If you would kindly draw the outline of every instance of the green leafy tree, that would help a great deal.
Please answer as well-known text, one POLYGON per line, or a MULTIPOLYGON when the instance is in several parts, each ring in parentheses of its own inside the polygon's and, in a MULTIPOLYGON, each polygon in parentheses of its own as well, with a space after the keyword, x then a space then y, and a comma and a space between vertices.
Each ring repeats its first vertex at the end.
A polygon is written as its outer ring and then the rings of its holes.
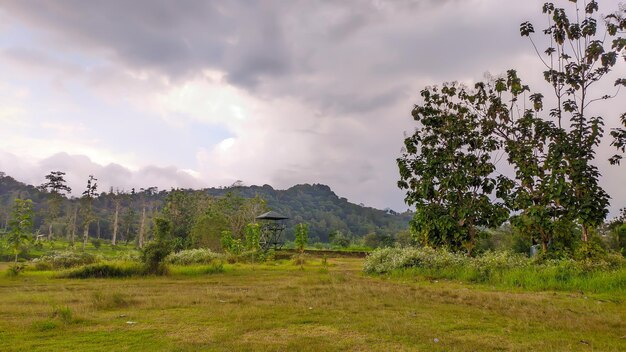
POLYGON ((173 248, 172 224, 169 220, 161 217, 156 217, 154 220, 154 240, 148 243, 142 250, 142 259, 145 265, 145 269, 148 274, 154 274, 161 275, 166 273, 167 269, 164 262, 166 257, 172 252, 173 248))
POLYGON ((249 223, 245 229, 246 249, 252 251, 259 251, 261 248, 260 244, 261 230, 259 223, 249 223))
MULTIPOLYGON (((618 153, 611 157, 609 160, 612 164, 620 164, 620 160, 624 157, 620 154, 626 153, 626 113, 624 113, 620 116, 621 126, 617 128, 613 128, 610 134, 613 138, 611 145, 618 149, 618 153)), ((607 32, 611 35, 623 34, 626 33, 626 6, 622 5, 619 11, 607 16, 606 19, 607 32)), ((623 58, 626 62, 626 51, 624 51, 624 47, 626 44, 626 39, 617 37, 612 42, 612 49, 620 49, 623 58)), ((621 80, 616 81, 616 84, 624 85, 625 81, 623 77, 621 80)))
MULTIPOLYGON (((567 176, 564 183, 567 197, 563 199, 563 205, 569 216, 577 221, 582 229, 582 241, 588 242, 590 230, 600 225, 608 213, 609 196, 599 185, 600 174, 594 163, 595 153, 603 135, 604 118, 592 115, 590 105, 597 102, 613 98, 616 94, 599 94, 593 90, 596 84, 609 74, 626 48, 626 38, 620 37, 617 32, 624 30, 623 11, 608 17, 603 21, 606 30, 599 34, 596 16, 599 9, 598 2, 593 0, 588 2, 570 1, 576 16, 568 16, 567 9, 557 7, 551 2, 545 3, 542 9, 548 18, 548 27, 542 31, 549 38, 549 45, 541 55, 531 35, 534 31, 533 25, 527 21, 520 26, 520 35, 529 37, 541 60, 545 67, 544 78, 552 88, 555 104, 549 111, 549 117, 555 121, 557 129, 550 141, 562 148, 563 168, 567 176)), ((615 129, 616 146, 620 149, 620 131, 615 129)), ((615 86, 626 86, 626 79, 617 79, 615 86)), ((610 159, 615 163, 617 159, 610 159)))
POLYGON ((131 204, 126 209, 121 218, 121 223, 120 223, 124 240, 126 244, 130 243, 135 237, 137 230, 137 214, 135 210, 131 204))
POLYGON ((228 253, 235 255, 240 255, 243 250, 244 246, 241 240, 242 239, 234 238, 231 232, 227 230, 223 230, 221 236, 221 240, 222 248, 228 253))
POLYGON ((515 70, 508 70, 506 77, 485 84, 480 83, 479 109, 487 121, 495 125, 494 134, 500 138, 509 163, 515 169, 515 181, 500 177, 501 182, 499 196, 506 200, 507 207, 516 212, 510 221, 521 231, 528 234, 531 243, 541 243, 544 254, 548 249, 548 244, 552 242, 556 229, 573 221, 565 205, 570 197, 567 176, 567 167, 565 159, 566 145, 558 141, 565 140, 565 132, 553 122, 544 120, 540 115, 543 108, 543 96, 539 94, 530 94, 530 108, 523 109, 519 107, 520 101, 529 90, 528 86, 523 84, 515 70))
POLYGON ((418 126, 414 134, 406 138, 404 153, 397 160, 401 177, 398 186, 407 190, 406 202, 417 209, 411 223, 411 229, 418 243, 438 247, 446 247, 452 250, 464 249, 471 254, 479 234, 478 227, 497 227, 507 219, 508 211, 502 202, 493 201, 498 181, 493 175, 495 166, 491 159, 493 153, 499 149, 500 144, 494 133, 495 125, 479 113, 485 104, 483 88, 478 84, 474 92, 455 83, 426 89, 421 92, 423 104, 414 106, 412 114, 418 126))
POLYGON ((301 254, 303 254, 305 248, 308 243, 308 238, 309 228, 308 224, 304 223, 300 223, 296 225, 295 234, 295 239, 294 243, 296 248, 300 253, 301 254))
POLYGON ((14 254, 15 262, 17 264, 18 255, 22 247, 27 241, 32 231, 34 223, 34 213, 32 200, 28 199, 24 200, 25 199, 15 199, 13 208, 9 222, 9 231, 7 241, 14 254))
POLYGON ((50 240, 53 236, 53 227, 54 221, 59 217, 61 209, 61 204, 63 200, 63 194, 65 193, 69 194, 71 192, 71 188, 66 184, 65 173, 60 171, 52 171, 44 177, 47 181, 40 186, 40 189, 47 191, 49 195, 48 202, 48 207, 46 216, 46 220, 48 223, 48 239, 50 240))
POLYGON ((82 246, 83 252, 86 248, 89 235, 89 227, 91 223, 95 220, 95 215, 93 209, 93 201, 96 196, 97 198, 97 179, 93 175, 89 175, 87 186, 85 190, 82 194, 81 203, 81 209, 83 220, 83 242, 82 246))
POLYGON ((344 248, 348 247, 350 244, 350 238, 349 238, 340 231, 338 230, 332 232, 328 235, 330 242, 332 245, 344 248))
POLYGON ((116 246, 117 244, 118 233, 120 220, 120 216, 119 216, 123 198, 124 198, 124 193, 117 190, 114 192, 112 188, 109 193, 109 196, 112 200, 114 206, 113 213, 113 222, 112 235, 111 242, 112 246, 116 246))
POLYGON ((190 245, 189 236, 196 220, 199 217, 201 210, 200 206, 203 196, 197 193, 184 190, 173 190, 167 195, 162 214, 163 217, 171 222, 172 226, 172 233, 173 237, 181 239, 179 241, 185 246, 190 245))

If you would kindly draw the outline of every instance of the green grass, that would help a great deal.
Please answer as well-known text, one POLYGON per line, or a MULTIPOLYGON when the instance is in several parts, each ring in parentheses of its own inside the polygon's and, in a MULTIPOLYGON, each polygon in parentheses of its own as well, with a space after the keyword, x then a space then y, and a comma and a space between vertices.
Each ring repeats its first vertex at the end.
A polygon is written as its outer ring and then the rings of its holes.
POLYGON ((391 272, 388 276, 401 278, 422 277, 432 280, 437 279, 451 280, 482 284, 505 289, 520 289, 534 291, 544 291, 548 290, 563 291, 579 291, 591 293, 610 293, 618 297, 626 298, 626 268, 609 271, 576 272, 564 270, 562 268, 533 266, 529 267, 497 270, 487 273, 479 272, 473 268, 454 266, 443 268, 416 268, 398 269, 391 272))
MULTIPOLYGON (((73 247, 69 241, 65 240, 42 241, 40 245, 28 244, 28 250, 24 253, 20 253, 20 259, 33 259, 49 253, 52 251, 68 251, 66 250, 82 251, 82 237, 77 239, 73 247)), ((111 245, 110 241, 102 240, 102 245, 96 249, 91 241, 88 242, 85 251, 89 253, 101 256, 107 259, 117 259, 121 257, 138 253, 137 249, 133 243, 127 244, 120 242, 115 246, 111 245)), ((0 260, 8 261, 13 260, 12 252, 8 249, 5 242, 0 240, 0 260)))
MULTIPOLYGON (((417 275, 372 277, 362 274, 362 259, 330 258, 326 267, 322 266, 320 259, 310 258, 302 270, 287 260, 262 264, 224 264, 221 270, 212 271, 211 265, 171 266, 169 277, 135 277, 111 279, 74 279, 54 278, 55 271, 27 271, 12 279, 0 273, 0 338, 3 351, 346 351, 598 351, 626 351, 626 313, 623 296, 618 293, 536 292, 461 283, 457 281, 433 280, 417 275)), ((6 271, 8 265, 0 262, 0 270, 6 271)))

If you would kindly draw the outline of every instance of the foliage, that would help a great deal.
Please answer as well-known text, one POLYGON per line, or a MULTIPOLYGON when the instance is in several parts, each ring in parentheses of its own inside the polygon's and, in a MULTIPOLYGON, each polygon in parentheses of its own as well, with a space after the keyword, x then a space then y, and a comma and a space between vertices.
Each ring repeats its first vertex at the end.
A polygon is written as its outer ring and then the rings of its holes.
MULTIPOLYGON (((571 1, 575 16, 549 2, 543 5, 543 12, 548 18, 548 27, 542 31, 549 43, 541 54, 532 36, 535 31, 532 23, 526 22, 520 26, 520 35, 528 37, 545 67, 543 76, 553 92, 553 99, 544 101, 544 94, 531 92, 513 69, 504 76, 485 83, 479 82, 470 90, 455 84, 444 84, 442 88, 427 88, 422 91, 423 104, 414 108, 413 115, 418 124, 417 132, 405 139, 405 152, 398 160, 401 178, 399 187, 407 190, 406 202, 416 206, 416 213, 410 225, 418 243, 457 250, 464 246, 470 254, 478 236, 477 226, 495 227, 507 218, 505 206, 516 214, 510 221, 518 231, 528 234, 530 244, 540 243, 544 254, 554 257, 568 257, 583 252, 593 256, 597 251, 588 245, 581 246, 573 236, 580 225, 580 240, 585 243, 591 240, 593 230, 601 225, 608 212, 609 197, 599 184, 600 175, 594 160, 604 132, 604 117, 592 115, 590 105, 617 96, 609 94, 594 96, 592 89, 612 71, 620 55, 626 58, 626 39, 620 36, 626 27, 624 7, 603 20, 606 31, 599 33, 597 15, 599 7, 596 1, 585 2, 582 9, 579 2, 571 1), (504 151, 515 172, 514 181, 502 176, 494 178, 495 166, 489 158, 498 151, 504 151), (504 204, 491 202, 494 196, 503 200, 504 204)), ((611 132, 614 146, 623 153, 626 142, 626 131, 617 127, 611 132)), ((614 84, 619 87, 626 86, 626 79, 620 77, 614 84)), ((618 163, 622 156, 611 157, 611 163, 618 163)), ((626 127, 626 114, 621 116, 621 123, 626 127)))
POLYGON ((173 249, 172 242, 170 241, 157 240, 148 243, 142 250, 142 261, 145 266, 145 270, 147 274, 163 275, 167 273, 167 268, 165 264, 165 260, 172 251, 173 249))
POLYGON ((154 228, 155 236, 155 241, 167 241, 171 239, 172 235, 172 226, 170 221, 164 218, 156 217, 154 220, 155 230, 154 228))
POLYGON ((28 239, 33 227, 34 217, 33 202, 29 199, 24 200, 19 198, 15 199, 13 208, 9 222, 9 232, 7 238, 7 242, 13 252, 16 264, 21 249, 28 239))
POLYGON ((367 258, 364 265, 364 272, 375 274, 391 273, 398 270, 415 269, 424 274, 435 277, 466 280, 474 282, 491 282, 513 271, 528 273, 533 271, 544 272, 550 272, 556 275, 586 275, 586 273, 608 271, 624 269, 626 260, 618 255, 595 257, 591 260, 576 261, 571 259, 561 259, 529 258, 525 256, 505 251, 492 252, 488 251, 481 255, 473 257, 440 249, 423 247, 419 248, 384 248, 373 251, 367 258))
MULTIPOLYGON (((239 197, 250 203, 260 204, 260 199, 265 200, 266 206, 290 218, 285 221, 287 240, 292 240, 296 225, 301 222, 308 222, 310 242, 328 242, 328 236, 332 231, 338 230, 350 237, 358 238, 368 233, 393 234, 408 229, 408 221, 412 216, 411 212, 397 213, 391 210, 380 210, 351 203, 345 198, 337 196, 328 186, 320 184, 302 184, 283 190, 277 190, 267 185, 261 186, 246 186, 211 188, 200 190, 166 190, 156 191, 154 187, 138 192, 121 193, 113 188, 108 192, 99 194, 93 201, 93 214, 100 222, 101 237, 106 240, 111 240, 116 233, 116 243, 125 233, 126 229, 122 227, 122 219, 127 213, 129 208, 133 208, 135 212, 129 231, 129 241, 136 237, 139 226, 137 226, 137 210, 144 200, 149 211, 159 212, 161 217, 174 220, 164 213, 164 209, 168 195, 175 191, 186 193, 197 205, 183 206, 180 201, 181 209, 189 209, 194 213, 189 232, 190 239, 183 243, 186 247, 209 248, 215 251, 221 251, 220 243, 221 231, 233 229, 228 218, 224 216, 221 207, 233 202, 231 209, 240 209, 235 206, 241 203, 233 198, 239 197), (228 192, 233 193, 230 200, 219 201, 227 197, 228 192), (116 208, 118 212, 117 222, 115 216, 116 208)), ((33 200, 36 215, 34 230, 39 229, 45 224, 47 213, 42 212, 50 198, 50 194, 32 186, 21 183, 9 176, 4 175, 0 177, 0 219, 5 219, 16 195, 33 200)), ((62 220, 60 216, 53 226, 55 236, 65 236, 70 239, 75 224, 82 226, 82 211, 75 216, 74 212, 81 199, 61 197, 61 215, 68 215, 62 220)), ((254 206, 250 205, 242 208, 247 215, 239 218, 246 220, 242 225, 253 222, 258 213, 253 213, 254 206)), ((92 225, 87 229, 89 237, 97 237, 97 227, 92 225)), ((183 216, 178 232, 187 226, 183 216)), ((244 233, 234 233, 235 238, 243 238, 244 233)), ((0 233, 4 223, 0 222, 0 233)))
POLYGON ((59 216, 63 199, 63 193, 69 194, 72 188, 68 187, 64 178, 66 172, 58 171, 52 171, 47 175, 45 176, 46 182, 38 187, 42 190, 49 192, 49 197, 47 207, 47 213, 46 215, 49 226, 48 240, 52 237, 53 223, 59 216))
POLYGON ((350 245, 350 238, 349 238, 342 232, 338 230, 334 231, 329 234, 329 240, 330 242, 333 247, 346 248, 350 245))
POLYGON ((304 223, 301 223, 296 226, 296 231, 294 244, 295 244, 297 250, 301 253, 303 253, 306 245, 308 244, 308 224, 304 223))
MULTIPOLYGON (((546 58, 539 56, 545 67, 544 77, 553 90, 557 105, 549 110, 549 118, 556 120, 556 126, 549 134, 549 149, 558 149, 557 159, 551 160, 547 175, 540 175, 541 178, 550 178, 553 170, 560 175, 553 187, 563 194, 553 197, 565 210, 568 217, 577 221, 582 227, 582 241, 587 242, 592 228, 600 225, 608 212, 609 195, 599 186, 600 173, 594 163, 596 149, 602 140, 604 123, 602 116, 591 116, 589 105, 595 102, 613 98, 611 94, 592 96, 592 86, 603 79, 616 66, 619 55, 626 53, 626 39, 617 35, 619 30, 624 30, 623 13, 609 15, 604 22, 606 30, 599 34, 596 13, 600 10, 597 1, 584 2, 584 8, 580 9, 579 2, 574 1, 572 5, 577 15, 569 17, 566 9, 555 7, 553 3, 544 3, 543 12, 549 19, 548 26, 543 32, 551 41, 545 51, 546 58)), ((533 25, 526 21, 520 27, 521 36, 528 36, 537 51, 537 47, 531 35, 534 31, 533 25)), ((535 112, 542 109, 542 95, 533 93, 530 100, 535 100, 535 112)), ((620 148, 619 130, 614 132, 616 147, 620 148)), ((626 86, 626 79, 617 79, 615 86, 626 86)), ((617 163, 614 156, 610 162, 617 163)))
POLYGON ((64 251, 52 251, 40 257, 32 260, 32 261, 37 269, 63 269, 92 264, 98 261, 98 259, 95 255, 86 252, 64 251))
POLYGON ((85 191, 83 191, 81 199, 81 210, 83 221, 83 240, 82 249, 85 250, 87 245, 90 224, 95 220, 95 215, 93 209, 93 201, 97 194, 97 179, 93 175, 89 175, 85 191))
POLYGON ((76 278, 80 279, 97 278, 119 278, 143 275, 144 273, 153 274, 156 272, 150 271, 150 267, 146 268, 134 263, 95 263, 60 273, 57 277, 66 278, 76 278))
POLYGON ((174 250, 174 242, 172 238, 172 225, 170 221, 160 217, 154 218, 155 230, 155 239, 144 247, 141 252, 142 254, 141 260, 145 266, 146 273, 150 274, 163 275, 167 273, 167 268, 165 264, 165 260, 169 254, 174 250))
POLYGON ((454 250, 464 249, 471 253, 476 244, 479 226, 495 227, 503 223, 509 215, 503 203, 491 200, 498 185, 497 181, 492 175, 496 168, 491 159, 491 154, 499 149, 499 142, 494 133, 495 125, 484 119, 479 113, 485 102, 482 86, 476 85, 477 90, 473 92, 455 83, 422 90, 423 104, 414 106, 412 114, 418 126, 414 134, 406 138, 404 153, 397 161, 400 172, 399 188, 407 190, 406 202, 417 207, 411 223, 411 229, 418 242, 424 245, 444 246, 454 250))
POLYGON ((198 216, 191 230, 190 236, 194 247, 205 248, 209 248, 214 251, 223 251, 221 244, 221 240, 220 236, 222 231, 227 230, 229 227, 227 219, 217 212, 207 211, 206 213, 198 216))
POLYGON ((387 247, 392 247, 396 242, 401 246, 406 246, 411 243, 411 239, 409 231, 405 231, 399 233, 396 239, 389 235, 384 235, 373 233, 368 234, 362 238, 363 245, 370 248, 387 247))
POLYGON ((91 239, 91 242, 94 248, 99 249, 101 246, 103 242, 101 239, 91 239))
POLYGON ((213 252, 209 249, 203 249, 194 249, 184 250, 176 253, 172 253, 167 256, 165 260, 166 263, 178 265, 203 264, 209 264, 217 260, 223 259, 223 255, 218 253, 213 252))
POLYGON ((222 231, 221 242, 222 248, 228 253, 234 256, 241 254, 244 249, 244 245, 241 239, 235 239, 229 230, 222 231))
POLYGON ((22 272, 24 271, 26 267, 25 266, 23 263, 14 263, 10 265, 7 270, 7 274, 9 277, 13 277, 17 276, 22 272))
POLYGON ((250 223, 246 225, 245 232, 246 250, 251 251, 259 251, 261 248, 260 244, 261 230, 259 223, 250 223))

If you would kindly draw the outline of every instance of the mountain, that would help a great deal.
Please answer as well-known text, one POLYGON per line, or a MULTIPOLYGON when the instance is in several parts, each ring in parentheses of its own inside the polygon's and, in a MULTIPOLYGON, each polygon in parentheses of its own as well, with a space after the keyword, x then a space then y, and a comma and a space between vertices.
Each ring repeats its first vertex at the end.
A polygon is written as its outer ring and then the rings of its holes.
MULTIPOLYGON (((337 231, 349 236, 361 237, 369 233, 377 233, 383 235, 393 235, 408 228, 408 224, 412 217, 413 213, 405 213, 401 214, 350 203, 347 199, 336 195, 329 186, 321 184, 300 184, 285 190, 275 190, 270 185, 241 187, 236 187, 234 191, 247 198, 258 195, 266 201, 268 208, 288 217, 287 223, 288 233, 298 223, 304 222, 309 224, 311 238, 326 242, 330 233, 337 231)), ((222 189, 211 188, 204 190, 207 194, 215 196, 223 196, 234 188, 222 189)))
MULTIPOLYGON (((329 186, 320 184, 300 184, 285 190, 277 190, 268 185, 258 186, 237 186, 225 188, 212 188, 186 191, 202 193, 215 197, 222 197, 231 192, 243 198, 251 198, 257 196, 265 200, 268 208, 288 217, 286 221, 288 235, 292 234, 296 223, 308 223, 311 242, 319 241, 327 242, 330 234, 337 231, 348 237, 361 237, 369 233, 376 233, 382 235, 393 235, 408 228, 408 224, 413 214, 409 212, 397 213, 389 209, 381 210, 352 203, 345 198, 337 196, 329 186)), ((33 199, 37 216, 35 226, 43 230, 43 215, 46 208, 47 194, 33 186, 24 184, 0 172, 0 227, 6 224, 13 201, 16 197, 33 199)), ((93 204, 99 219, 97 226, 92 226, 90 233, 95 236, 98 230, 103 237, 108 239, 111 226, 111 215, 113 211, 113 194, 102 193, 93 204)), ((169 191, 157 192, 152 189, 128 196, 125 201, 125 207, 139 212, 139 196, 149 200, 155 210, 161 209, 169 191)), ((65 199, 65 214, 69 212, 78 199, 65 199)))

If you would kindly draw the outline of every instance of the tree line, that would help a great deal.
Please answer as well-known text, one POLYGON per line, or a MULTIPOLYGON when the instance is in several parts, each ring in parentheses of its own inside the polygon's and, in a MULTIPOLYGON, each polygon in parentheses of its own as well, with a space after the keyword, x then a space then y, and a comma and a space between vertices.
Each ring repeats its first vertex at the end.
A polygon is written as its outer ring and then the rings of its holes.
POLYGON ((202 190, 174 189, 167 191, 151 187, 125 191, 111 188, 104 192, 100 192, 97 178, 92 176, 87 179, 80 197, 70 197, 71 188, 67 185, 65 172, 51 171, 40 186, 36 187, 23 184, 4 174, 0 174, 0 231, 9 232, 11 213, 17 199, 31 199, 34 214, 33 227, 36 239, 65 239, 74 245, 84 247, 91 241, 96 244, 105 239, 112 244, 133 244, 142 249, 147 241, 155 237, 155 218, 160 217, 170 222, 176 248, 205 247, 216 249, 221 247, 221 233, 228 230, 235 239, 244 239, 246 225, 254 221, 254 217, 270 209, 287 216, 285 240, 295 240, 296 226, 300 223, 308 224, 310 243, 326 242, 340 248, 356 243, 374 246, 393 243, 398 234, 403 235, 408 227, 409 213, 401 214, 365 207, 350 203, 344 198, 340 198, 325 185, 298 185, 285 190, 275 190, 269 186, 244 186, 239 183, 229 187, 211 188, 202 190))

